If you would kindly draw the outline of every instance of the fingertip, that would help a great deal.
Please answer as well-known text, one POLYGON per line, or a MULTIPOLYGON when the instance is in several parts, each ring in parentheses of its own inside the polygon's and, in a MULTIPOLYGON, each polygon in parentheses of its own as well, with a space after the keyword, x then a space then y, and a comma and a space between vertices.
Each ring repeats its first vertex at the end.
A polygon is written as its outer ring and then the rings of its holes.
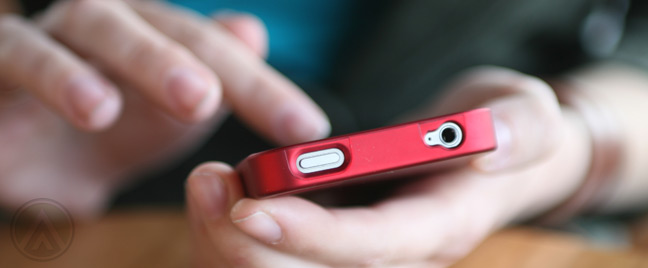
POLYGON ((194 200, 199 215, 204 218, 213 221, 219 219, 224 215, 228 207, 227 188, 223 178, 224 172, 227 172, 228 167, 217 163, 208 163, 201 165, 192 171, 186 183, 187 198, 194 200))
POLYGON ((213 177, 216 176, 225 179, 229 181, 229 177, 231 177, 234 170, 231 166, 225 163, 221 162, 207 162, 199 165, 190 172, 187 182, 198 179, 205 176, 209 176, 213 177))
POLYGON ((181 120, 191 123, 203 121, 213 115, 221 100, 222 92, 220 82, 217 77, 209 71, 199 71, 194 68, 184 67, 174 67, 169 70, 166 76, 165 86, 167 93, 167 101, 171 107, 181 120))
POLYGON ((222 92, 220 86, 216 85, 208 90, 207 94, 202 101, 198 104, 193 113, 189 118, 189 122, 201 122, 209 118, 216 113, 216 111, 220 106, 222 99, 222 92))
POLYGON ((112 125, 118 118, 122 107, 122 100, 118 90, 106 82, 102 82, 99 78, 89 77, 79 77, 73 78, 65 89, 63 102, 62 105, 75 124, 80 128, 87 131, 100 131, 105 129, 112 125))
POLYGON ((266 58, 268 51, 268 35, 266 27, 260 18, 252 14, 239 12, 230 10, 222 10, 212 15, 212 16, 217 22, 226 28, 235 36, 245 44, 257 55, 263 58, 266 58))
POLYGON ((560 126, 561 118, 554 114, 561 108, 544 104, 542 100, 529 95, 519 94, 500 98, 485 104, 486 107, 490 107, 492 111, 493 123, 497 145, 496 150, 478 158, 473 161, 473 166, 482 171, 491 172, 511 168, 518 168, 540 160, 559 146, 563 131, 560 126))
POLYGON ((448 98, 443 100, 438 106, 441 112, 460 111, 477 107, 490 107, 492 112, 497 146, 496 150, 474 160, 472 164, 476 169, 487 172, 505 169, 522 167, 529 163, 540 160, 550 152, 556 148, 562 134, 561 123, 561 110, 555 94, 551 87, 542 79, 510 69, 493 66, 480 66, 468 70, 452 84, 448 98))
POLYGON ((122 109, 122 100, 118 94, 110 94, 105 100, 94 109, 89 118, 88 122, 89 126, 92 130, 99 131, 104 130, 111 126, 118 119, 122 109))

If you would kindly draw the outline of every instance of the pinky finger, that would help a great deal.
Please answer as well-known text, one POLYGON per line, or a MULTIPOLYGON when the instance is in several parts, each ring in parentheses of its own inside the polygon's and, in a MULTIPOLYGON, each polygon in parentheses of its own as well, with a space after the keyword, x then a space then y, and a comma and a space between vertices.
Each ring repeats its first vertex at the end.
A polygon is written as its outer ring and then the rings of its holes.
POLYGON ((26 21, 16 16, 5 16, 0 18, 0 78, 6 84, 18 85, 28 91, 38 99, 51 107, 78 128, 90 131, 100 130, 109 127, 117 118, 121 109, 121 99, 117 90, 91 68, 68 50, 50 38, 26 21))

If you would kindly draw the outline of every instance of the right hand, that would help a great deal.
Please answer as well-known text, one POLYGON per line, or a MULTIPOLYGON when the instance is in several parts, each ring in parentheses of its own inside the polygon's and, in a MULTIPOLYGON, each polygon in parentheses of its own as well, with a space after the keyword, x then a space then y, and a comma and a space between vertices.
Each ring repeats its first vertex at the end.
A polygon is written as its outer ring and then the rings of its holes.
POLYGON ((13 209, 32 198, 43 197, 58 200, 74 214, 89 216, 99 212, 113 192, 130 177, 171 160, 201 143, 223 115, 214 116, 222 99, 235 114, 264 136, 283 145, 327 136, 330 127, 324 113, 300 89, 266 64, 263 59, 267 45, 265 29, 259 20, 250 16, 229 16, 211 21, 162 3, 128 1, 71 0, 58 2, 33 22, 11 15, 0 17, 0 149, 0 205, 13 209))

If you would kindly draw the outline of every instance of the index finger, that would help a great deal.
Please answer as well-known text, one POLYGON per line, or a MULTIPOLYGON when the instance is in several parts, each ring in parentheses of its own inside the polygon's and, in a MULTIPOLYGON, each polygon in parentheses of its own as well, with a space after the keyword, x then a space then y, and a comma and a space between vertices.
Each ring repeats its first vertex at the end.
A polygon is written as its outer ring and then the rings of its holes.
POLYGON ((187 47, 217 73, 222 80, 225 99, 237 115, 259 132, 283 144, 288 144, 322 138, 331 130, 328 120, 322 110, 302 91, 298 87, 269 66, 255 53, 239 40, 230 34, 224 28, 200 18, 196 15, 153 2, 147 3, 133 3, 134 7, 143 17, 158 29, 187 47))
POLYGON ((195 122, 204 120, 212 115, 217 107, 221 97, 219 81, 210 69, 197 59, 184 47, 153 28, 127 5, 121 1, 76 0, 78 1, 62 1, 45 14, 39 24, 75 50, 89 56, 111 72, 132 83, 143 95, 173 116, 186 122, 195 122))

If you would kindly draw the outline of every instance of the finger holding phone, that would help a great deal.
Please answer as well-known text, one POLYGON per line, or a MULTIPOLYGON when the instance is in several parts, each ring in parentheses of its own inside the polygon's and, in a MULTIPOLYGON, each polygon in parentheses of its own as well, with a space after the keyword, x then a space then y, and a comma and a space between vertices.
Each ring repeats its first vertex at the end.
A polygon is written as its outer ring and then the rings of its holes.
POLYGON ((187 198, 196 246, 195 261, 199 266, 222 265, 229 267, 262 267, 270 263, 285 267, 351 267, 364 266, 397 267, 443 267, 463 256, 479 243, 489 233, 508 224, 535 216, 557 205, 566 198, 580 185, 589 168, 590 140, 587 128, 580 117, 568 108, 561 109, 551 88, 539 79, 503 68, 487 67, 469 71, 451 84, 448 95, 429 107, 439 107, 434 111, 424 111, 414 116, 419 118, 481 106, 490 107, 494 115, 499 149, 493 153, 473 160, 471 164, 455 170, 438 174, 430 173, 425 178, 403 186, 397 194, 370 206, 345 208, 325 207, 298 197, 280 197, 260 200, 245 198, 239 175, 232 168, 220 163, 208 163, 200 166, 188 177, 187 198), (551 127, 531 127, 530 122, 540 121, 551 127))

